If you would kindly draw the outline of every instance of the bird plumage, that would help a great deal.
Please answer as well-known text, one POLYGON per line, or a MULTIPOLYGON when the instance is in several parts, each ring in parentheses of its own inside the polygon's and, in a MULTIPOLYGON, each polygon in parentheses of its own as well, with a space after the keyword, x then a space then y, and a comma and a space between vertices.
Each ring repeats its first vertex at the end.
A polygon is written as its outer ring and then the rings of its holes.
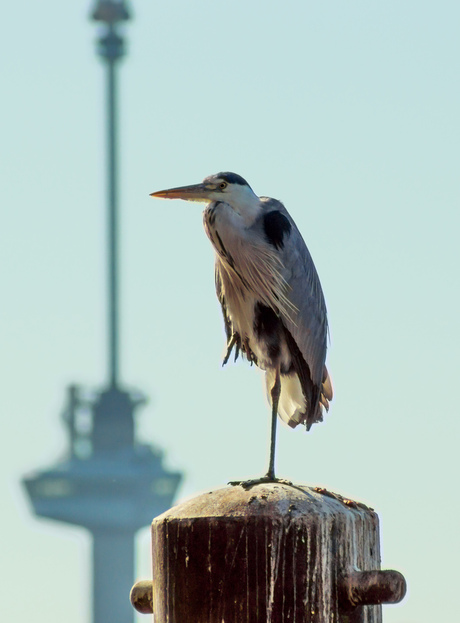
MULTIPOLYGON (((309 251, 295 223, 283 204, 275 199, 257 196, 241 176, 227 172, 209 176, 200 184, 160 191, 152 195, 161 198, 178 198, 209 203, 203 213, 204 228, 216 252, 215 273, 216 292, 222 308, 227 339, 226 363, 235 348, 235 359, 241 353, 266 372, 267 395, 273 407, 273 423, 277 413, 292 428, 303 422, 309 430, 311 425, 322 420, 323 408, 327 410, 333 394, 331 381, 325 365, 328 329, 326 306, 319 278, 309 251)), ((272 422, 272 441, 270 465, 267 477, 274 478, 274 436, 275 426, 272 422)))
POLYGON ((326 307, 319 279, 310 254, 295 223, 282 203, 272 198, 260 197, 252 222, 243 223, 240 215, 222 200, 210 203, 203 213, 205 230, 216 251, 216 292, 222 307, 228 340, 251 361, 266 371, 267 393, 269 398, 274 379, 273 371, 279 359, 281 367, 281 390, 279 414, 284 421, 293 427, 302 422, 309 428, 315 422, 321 421, 323 405, 327 410, 332 394, 332 389, 325 365, 327 338, 327 318, 326 307))

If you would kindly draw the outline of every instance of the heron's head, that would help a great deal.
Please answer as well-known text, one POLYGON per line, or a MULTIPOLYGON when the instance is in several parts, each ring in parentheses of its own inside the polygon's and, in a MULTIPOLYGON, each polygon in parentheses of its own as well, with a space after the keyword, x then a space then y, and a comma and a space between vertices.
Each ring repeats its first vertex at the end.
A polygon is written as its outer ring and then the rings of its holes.
POLYGON ((229 205, 237 212, 244 216, 258 208, 259 204, 259 199, 245 180, 237 174, 229 172, 222 172, 217 174, 206 177, 202 183, 189 186, 184 186, 155 192, 150 195, 157 198, 172 199, 179 199, 198 202, 223 202, 229 205))

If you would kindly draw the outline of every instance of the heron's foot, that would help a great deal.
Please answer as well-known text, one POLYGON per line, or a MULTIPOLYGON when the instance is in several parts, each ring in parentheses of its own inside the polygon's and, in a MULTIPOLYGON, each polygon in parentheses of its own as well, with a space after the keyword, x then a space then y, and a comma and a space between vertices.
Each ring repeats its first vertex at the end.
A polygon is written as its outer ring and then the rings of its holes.
POLYGON ((242 345, 241 350, 245 353, 246 357, 250 364, 251 365, 256 364, 257 366, 258 361, 256 356, 251 349, 249 343, 249 339, 246 337, 242 345))
POLYGON ((238 333, 234 332, 227 344, 227 349, 226 353, 222 362, 222 366, 226 365, 231 355, 233 349, 235 346, 235 354, 234 361, 236 362, 240 351, 241 343, 241 339, 238 333))
POLYGON ((261 484, 269 483, 282 484, 289 486, 293 486, 292 482, 288 480, 275 477, 274 475, 267 474, 259 478, 242 481, 230 481, 228 484, 232 486, 240 486, 246 490, 247 490, 256 485, 261 484))

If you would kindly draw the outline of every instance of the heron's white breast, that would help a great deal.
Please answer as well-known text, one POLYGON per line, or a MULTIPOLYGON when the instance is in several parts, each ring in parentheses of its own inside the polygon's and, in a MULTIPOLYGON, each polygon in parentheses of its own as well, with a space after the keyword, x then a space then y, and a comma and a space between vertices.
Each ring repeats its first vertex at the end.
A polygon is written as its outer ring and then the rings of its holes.
POLYGON ((243 219, 226 203, 213 203, 208 206, 204 213, 204 224, 206 232, 217 253, 216 263, 222 282, 222 292, 233 331, 239 334, 243 342, 248 341, 251 350, 256 355, 259 367, 267 369, 280 363, 283 368, 288 369, 291 363, 290 354, 283 336, 280 345, 280 354, 277 361, 273 361, 268 352, 268 346, 264 340, 259 338, 255 330, 255 308, 258 303, 270 306, 275 309, 279 299, 274 299, 273 294, 276 289, 275 277, 266 250, 266 244, 260 232, 245 226, 243 219), (262 255, 260 249, 264 249, 262 255))

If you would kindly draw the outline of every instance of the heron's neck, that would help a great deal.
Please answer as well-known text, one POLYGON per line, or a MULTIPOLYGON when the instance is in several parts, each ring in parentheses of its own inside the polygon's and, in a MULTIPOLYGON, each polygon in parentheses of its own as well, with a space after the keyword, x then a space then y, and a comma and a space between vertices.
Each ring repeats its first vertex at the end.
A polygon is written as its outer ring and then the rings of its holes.
POLYGON ((261 207, 259 198, 250 188, 244 188, 237 198, 228 202, 236 213, 239 215, 244 223, 245 227, 250 227, 255 221, 260 214, 262 208, 261 207))

